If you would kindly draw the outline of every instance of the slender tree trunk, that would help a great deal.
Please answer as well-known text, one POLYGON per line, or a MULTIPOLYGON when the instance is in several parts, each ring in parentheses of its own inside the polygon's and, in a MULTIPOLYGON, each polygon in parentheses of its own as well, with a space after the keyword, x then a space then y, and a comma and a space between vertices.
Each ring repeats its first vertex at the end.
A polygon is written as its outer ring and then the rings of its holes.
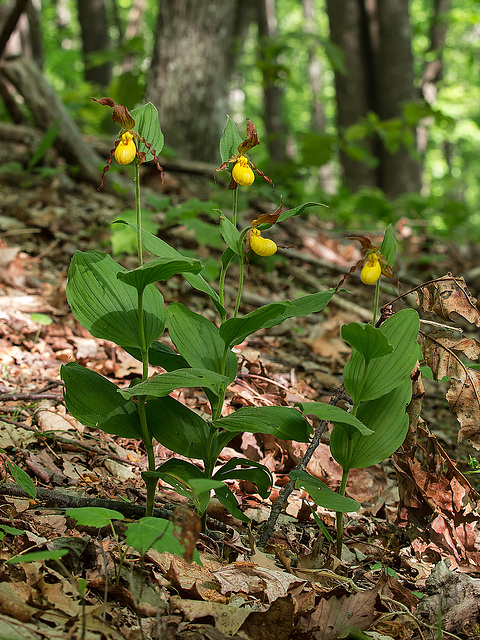
MULTIPOLYGON (((331 41, 343 51, 346 74, 335 69, 335 79, 337 111, 337 126, 340 133, 366 116, 368 112, 374 109, 374 88, 370 71, 373 65, 370 36, 365 11, 362 0, 327 0, 327 6, 330 28, 331 41)), ((366 186, 378 186, 377 170, 369 166, 363 161, 357 160, 350 155, 348 149, 340 152, 344 183, 347 188, 354 191, 366 186)), ((375 144, 373 140, 364 140, 363 145, 367 155, 375 156, 375 144)))
MULTIPOLYGON (((415 101, 419 96, 414 84, 413 59, 411 48, 411 28, 408 7, 408 0, 377 0, 379 42, 376 85, 377 105, 376 111, 382 121, 402 116, 402 108, 405 103, 415 101)), ((421 186, 421 167, 419 159, 403 144, 395 153, 391 153, 386 149, 382 149, 380 185, 387 195, 394 197, 406 192, 418 191, 421 186)), ((415 134, 412 145, 415 146, 415 134)))
POLYGON ((238 0, 210 0, 206 3, 194 0, 161 1, 158 18, 155 47, 147 87, 146 99, 155 104, 159 111, 161 124, 167 144, 173 147, 184 158, 215 162, 219 160, 218 144, 221 131, 226 120, 228 84, 234 45, 233 38, 238 0))
POLYGON ((278 35, 277 20, 274 0, 259 0, 258 5, 258 30, 259 38, 258 55, 263 74, 264 121, 267 133, 267 144, 271 158, 275 162, 281 163, 285 161, 287 154, 286 146, 285 124, 283 116, 283 104, 284 90, 278 75, 279 60, 274 50, 273 46, 278 35))
POLYGON ((91 66, 89 55, 107 50, 110 46, 110 39, 108 33, 108 24, 105 4, 104 0, 77 0, 78 16, 82 34, 83 44, 83 54, 85 66, 85 71, 84 75, 86 80, 105 89, 109 85, 111 78, 111 62, 96 66, 91 66))

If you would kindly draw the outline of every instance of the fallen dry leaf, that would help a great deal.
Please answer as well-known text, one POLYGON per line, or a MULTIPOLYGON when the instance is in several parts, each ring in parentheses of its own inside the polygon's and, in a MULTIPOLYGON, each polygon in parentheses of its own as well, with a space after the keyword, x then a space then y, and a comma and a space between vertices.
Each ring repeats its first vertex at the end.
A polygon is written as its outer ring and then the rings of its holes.
POLYGON ((251 613, 250 609, 244 609, 221 603, 190 600, 172 597, 170 603, 171 614, 181 612, 186 620, 190 621, 210 616, 214 619, 216 629, 221 632, 227 635, 232 635, 236 633, 251 613))
POLYGON ((297 627, 301 631, 310 633, 309 637, 315 640, 334 640, 347 634, 349 630, 367 630, 374 622, 376 617, 375 610, 378 588, 375 588, 354 594, 339 597, 321 598, 317 606, 310 616, 301 618, 297 627))
POLYGON ((454 321, 460 316, 464 318, 476 326, 480 326, 480 313, 477 308, 476 304, 477 300, 471 295, 467 288, 463 277, 454 278, 450 272, 448 274, 424 285, 417 291, 418 301, 420 305, 425 311, 429 311, 434 313, 444 320, 449 320, 454 321))

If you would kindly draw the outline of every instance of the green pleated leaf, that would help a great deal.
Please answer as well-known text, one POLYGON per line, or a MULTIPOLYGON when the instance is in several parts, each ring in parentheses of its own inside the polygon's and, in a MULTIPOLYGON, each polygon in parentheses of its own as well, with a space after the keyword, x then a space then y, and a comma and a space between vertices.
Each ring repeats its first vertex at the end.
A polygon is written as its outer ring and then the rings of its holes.
POLYGON ((314 415, 321 420, 325 420, 335 424, 344 424, 349 425, 359 432, 367 436, 373 432, 354 415, 345 411, 339 407, 320 402, 313 402, 309 403, 298 403, 297 405, 301 410, 304 415, 314 415))
POLYGON ((273 484, 273 478, 271 472, 265 466, 258 462, 247 460, 243 458, 233 457, 217 471, 213 477, 218 480, 237 479, 252 482, 257 486, 259 494, 266 499, 270 493, 271 488, 273 484))
MULTIPOLYGON (((117 274, 126 271, 108 255, 96 251, 78 252, 74 254, 71 262, 67 287, 67 299, 77 320, 95 337, 110 340, 123 347, 141 347, 138 323, 138 294, 134 288, 118 280, 117 274)), ((164 331, 166 316, 163 297, 158 289, 153 285, 149 285, 144 291, 143 302, 144 328, 147 345, 149 345, 164 331)))
MULTIPOLYGON (((161 258, 178 259, 186 258, 165 242, 149 232, 142 230, 142 244, 145 250, 149 251, 153 255, 161 258)), ((197 290, 202 292, 209 296, 222 319, 226 317, 226 312, 223 306, 221 305, 219 296, 200 274, 184 273, 184 277, 191 286, 197 290)), ((127 224, 136 232, 137 226, 118 219, 116 223, 123 224, 127 224)))
POLYGON ((364 436, 357 432, 353 433, 350 438, 345 430, 336 425, 332 433, 330 441, 331 452, 336 461, 341 465, 343 469, 362 468, 368 467, 381 462, 387 458, 403 444, 408 430, 408 417, 406 413, 406 407, 410 401, 412 393, 412 386, 409 377, 400 385, 384 396, 361 404, 356 415, 374 432, 371 436, 364 436))
POLYGON ((307 295, 291 301, 285 301, 288 303, 285 309, 284 313, 273 319, 265 324, 265 329, 280 324, 286 319, 294 317, 304 317, 313 313, 319 312, 327 306, 333 296, 337 291, 333 288, 326 291, 307 295))
POLYGON ((234 254, 241 255, 242 251, 239 245, 240 233, 233 223, 229 219, 224 216, 221 216, 220 221, 220 231, 223 238, 228 247, 234 254))
MULTIPOLYGON (((188 368, 188 362, 178 354, 170 347, 156 340, 152 344, 149 349, 148 354, 149 363, 153 366, 158 366, 163 368, 167 371, 171 371, 182 368, 188 368)), ((142 354, 140 349, 131 348, 127 348, 126 351, 138 360, 142 362, 142 354)))
POLYGON ((118 393, 118 387, 99 374, 83 367, 76 363, 69 363, 62 366, 60 372, 61 377, 65 384, 64 397, 66 408, 73 416, 83 424, 92 427, 101 429, 107 433, 128 438, 141 438, 141 430, 136 405, 133 400, 128 400, 118 393))
POLYGON ((219 488, 215 489, 215 495, 218 500, 227 510, 232 516, 244 522, 249 522, 248 518, 239 508, 237 500, 235 496, 229 487, 224 484, 219 488))
POLYGON ((211 390, 218 395, 222 387, 228 386, 228 379, 224 376, 208 370, 191 368, 178 369, 171 372, 163 373, 155 376, 130 388, 126 393, 131 396, 163 397, 169 394, 176 389, 183 388, 206 388, 211 390))
POLYGON ((388 340, 381 330, 369 324, 354 322, 342 326, 341 337, 345 341, 353 348, 363 355, 367 364, 374 359, 389 355, 393 350, 393 346, 389 344, 388 340))
POLYGON ((133 286, 139 291, 143 291, 147 285, 160 281, 166 281, 174 275, 182 273, 197 273, 202 270, 203 266, 200 261, 194 259, 186 258, 170 259, 172 258, 157 258, 133 270, 127 271, 121 271, 117 274, 117 278, 123 282, 133 286))
POLYGON ((232 432, 245 432, 271 434, 281 439, 292 440, 300 442, 307 442, 312 431, 311 426, 298 410, 288 407, 272 406, 270 407, 245 407, 229 415, 211 422, 213 427, 232 432))
POLYGON ((12 461, 7 458, 6 460, 9 471, 14 481, 26 492, 29 497, 34 498, 36 497, 37 491, 36 487, 29 475, 20 467, 16 463, 12 461))
POLYGON ((222 323, 220 327, 220 335, 228 348, 240 343, 248 336, 260 329, 267 326, 268 323, 284 314, 286 307, 290 304, 287 302, 273 303, 263 306, 240 318, 232 318, 222 323))
POLYGON ((141 476, 153 476, 158 477, 172 486, 177 493, 192 500, 198 513, 203 514, 207 508, 210 500, 209 492, 203 491, 199 493, 195 491, 192 485, 190 484, 192 480, 203 479, 208 479, 203 471, 189 462, 181 459, 171 458, 159 466, 155 472, 146 472, 141 476))
POLYGON ((145 406, 149 431, 151 437, 170 450, 185 457, 204 460, 209 450, 209 438, 211 434, 211 428, 198 414, 170 396, 166 396, 147 401, 145 406))
POLYGON ((227 121, 220 140, 220 152, 222 163, 227 161, 234 155, 238 153, 238 146, 241 144, 242 140, 237 127, 233 120, 227 115, 227 121))
MULTIPOLYGON (((282 222, 292 217, 295 217, 303 214, 306 209, 312 207, 326 207, 327 205, 320 203, 312 202, 308 202, 300 205, 296 207, 282 213, 277 220, 277 224, 282 222)), ((258 226, 258 228, 262 230, 270 228, 273 225, 269 223, 266 223, 258 226)))
POLYGON ((124 520, 124 515, 117 511, 101 507, 79 507, 79 508, 66 509, 66 515, 74 520, 82 526, 101 528, 108 525, 113 520, 124 520))
POLYGON ((178 351, 192 368, 204 369, 225 375, 230 383, 235 379, 238 367, 237 359, 234 353, 227 349, 224 342, 220 336, 219 331, 213 323, 179 303, 169 305, 168 314, 168 325, 170 336, 178 351), (225 358, 225 370, 222 369, 225 358))
POLYGON ((383 396, 404 382, 409 377, 418 358, 418 348, 417 339, 419 328, 419 320, 418 313, 412 309, 403 309, 385 321, 379 328, 393 348, 392 353, 371 361, 369 365, 367 375, 364 380, 365 359, 360 352, 354 350, 344 369, 344 383, 346 391, 351 395, 355 402, 371 400, 383 396))
POLYGON ((387 228, 385 232, 383 240, 380 248, 380 252, 384 257, 387 263, 391 267, 393 267, 396 259, 396 242, 393 229, 391 223, 387 228))
POLYGON ((338 512, 350 512, 357 511, 361 506, 358 502, 345 496, 342 496, 332 490, 319 480, 304 471, 294 470, 288 475, 291 479, 296 481, 295 485, 297 489, 303 488, 317 505, 338 512))
MULTIPOLYGON (((185 548, 174 534, 174 526, 173 522, 161 518, 149 517, 143 517, 139 521, 128 524, 126 531, 125 540, 128 545, 142 554, 145 554, 151 547, 160 553, 166 552, 177 555, 183 556, 185 552, 185 548)), ((201 564, 199 552, 195 549, 193 553, 193 561, 201 564)))
MULTIPOLYGON (((135 131, 148 142, 152 149, 156 152, 157 156, 161 153, 164 143, 164 137, 161 130, 160 125, 158 112, 155 106, 149 102, 136 109, 131 110, 131 114, 135 121, 135 131)), ((146 156, 145 161, 153 160, 153 156, 146 146, 138 140, 136 140, 137 150, 141 152, 145 152, 146 156)))

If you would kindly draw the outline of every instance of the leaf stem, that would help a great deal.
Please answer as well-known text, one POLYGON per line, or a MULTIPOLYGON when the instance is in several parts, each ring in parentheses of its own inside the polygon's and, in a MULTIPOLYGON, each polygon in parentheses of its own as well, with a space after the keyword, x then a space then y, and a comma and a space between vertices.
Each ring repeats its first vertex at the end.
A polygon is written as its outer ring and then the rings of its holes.
POLYGON ((379 298, 380 285, 381 275, 376 284, 374 302, 373 315, 372 322, 372 326, 375 327, 376 323, 376 319, 378 310, 379 298))
MULTIPOLYGON (((155 459, 152 438, 149 432, 145 407, 146 401, 145 396, 139 396, 137 408, 139 416, 142 437, 145 447, 147 455, 149 471, 155 471, 155 459)), ((138 296, 137 301, 139 338, 142 357, 142 382, 148 378, 148 348, 146 343, 145 334, 143 306, 143 290, 138 292, 138 296)), ((135 169, 136 222, 137 230, 137 249, 139 266, 143 265, 142 229, 140 191, 140 186, 139 163, 135 162, 135 169)), ((153 516, 157 479, 153 478, 149 478, 145 480, 147 492, 146 503, 146 516, 153 516)))

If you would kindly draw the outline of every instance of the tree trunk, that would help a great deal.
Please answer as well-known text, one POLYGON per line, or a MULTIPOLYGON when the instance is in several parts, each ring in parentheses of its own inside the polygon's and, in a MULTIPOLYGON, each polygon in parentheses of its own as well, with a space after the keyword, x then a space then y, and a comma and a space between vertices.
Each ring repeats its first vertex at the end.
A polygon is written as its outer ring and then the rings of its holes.
POLYGON ((161 125, 168 145, 174 147, 182 157, 210 162, 219 162, 218 146, 227 111, 228 81, 231 68, 230 59, 233 54, 233 36, 235 29, 238 0, 210 0, 206 3, 194 0, 161 1, 159 11, 154 52, 147 87, 146 99, 155 104, 159 111, 161 125))
POLYGON ((111 63, 105 63, 101 65, 92 66, 90 60, 91 54, 99 53, 110 48, 110 39, 108 33, 108 24, 105 4, 104 0, 77 0, 78 17, 81 29, 83 42, 83 53, 85 68, 84 76, 86 80, 102 88, 106 88, 109 84, 111 79, 111 63))
POLYGON ((259 37, 258 50, 258 56, 263 75, 264 122, 267 134, 267 145, 272 161, 280 163, 284 162, 287 156, 286 146, 286 128, 283 116, 283 101, 284 91, 283 86, 279 83, 278 72, 279 60, 274 51, 273 45, 278 35, 276 12, 274 0, 261 0, 258 4, 258 33, 259 37))
MULTIPOLYGON (((346 74, 336 68, 335 78, 337 113, 337 127, 341 135, 344 129, 364 118, 370 110, 374 110, 374 93, 371 72, 373 65, 370 36, 367 19, 362 0, 327 0, 327 6, 330 28, 331 41, 343 51, 346 74)), ((368 186, 378 186, 378 179, 376 170, 363 161, 354 159, 347 150, 340 151, 340 159, 343 171, 344 186, 353 191, 368 186)), ((366 155, 375 156, 375 142, 367 139, 363 143, 366 155)))
MULTIPOLYGON (((378 64, 377 63, 378 75, 376 83, 377 106, 376 111, 382 120, 387 120, 401 116, 403 104, 416 100, 419 96, 414 84, 413 59, 411 48, 411 31, 408 0, 379 0, 377 4, 379 35, 378 64)), ((406 192, 418 191, 421 186, 421 171, 420 162, 406 146, 402 145, 396 153, 390 153, 384 148, 381 153, 381 167, 380 186, 388 196, 395 197, 406 192)))
MULTIPOLYGON (((330 24, 331 40, 343 51, 346 73, 335 72, 338 129, 341 135, 343 130, 362 121, 371 112, 377 114, 382 121, 401 117, 403 104, 418 98, 414 85, 413 60, 411 49, 411 32, 407 0, 326 0, 330 24)), ((373 136, 363 141, 365 155, 358 160, 351 157, 351 152, 362 152, 357 146, 349 152, 347 139, 344 143, 340 158, 344 174, 344 185, 354 191, 365 186, 381 187, 387 195, 394 197, 406 192, 419 190, 421 182, 421 169, 419 161, 414 157, 416 132, 412 132, 413 140, 409 150, 404 143, 394 152, 389 152, 383 145, 378 137, 373 136), (376 158, 378 165, 375 169, 367 166, 368 156, 376 158)))

